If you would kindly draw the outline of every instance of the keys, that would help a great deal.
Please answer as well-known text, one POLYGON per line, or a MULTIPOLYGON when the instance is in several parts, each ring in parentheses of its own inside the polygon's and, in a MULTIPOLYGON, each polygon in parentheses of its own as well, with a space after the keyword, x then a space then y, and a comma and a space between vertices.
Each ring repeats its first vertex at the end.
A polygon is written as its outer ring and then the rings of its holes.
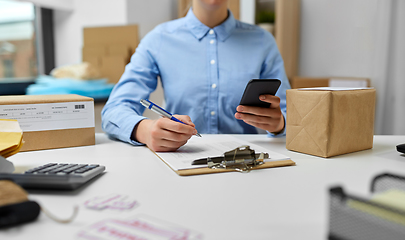
POLYGON ((93 169, 99 166, 100 165, 87 165, 82 168, 76 170, 75 173, 83 173, 93 169))
POLYGON ((59 163, 61 164, 55 163, 50 163, 34 168, 30 169, 25 172, 25 174, 56 174, 60 175, 73 174, 82 174, 86 172, 96 168, 100 166, 97 164, 75 164, 59 163))
POLYGON ((44 169, 49 167, 57 165, 56 163, 50 163, 48 164, 34 168, 26 171, 25 173, 33 173, 44 169))

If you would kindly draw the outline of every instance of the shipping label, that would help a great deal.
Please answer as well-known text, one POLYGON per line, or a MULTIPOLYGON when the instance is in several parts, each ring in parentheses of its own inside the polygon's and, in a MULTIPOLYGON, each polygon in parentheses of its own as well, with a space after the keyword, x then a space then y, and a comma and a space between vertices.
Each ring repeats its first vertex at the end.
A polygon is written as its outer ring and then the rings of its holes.
POLYGON ((54 103, 11 105, 0 105, 0 119, 15 119, 19 122, 21 129, 25 132, 57 130, 65 129, 86 128, 95 127, 94 116, 94 102, 90 101, 86 101, 84 102, 70 102, 54 103))

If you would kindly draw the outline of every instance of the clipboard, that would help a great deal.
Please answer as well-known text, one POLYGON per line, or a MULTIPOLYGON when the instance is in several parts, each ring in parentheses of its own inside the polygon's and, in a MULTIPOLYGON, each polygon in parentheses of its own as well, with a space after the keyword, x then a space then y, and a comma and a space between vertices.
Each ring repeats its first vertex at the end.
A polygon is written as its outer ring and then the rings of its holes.
MULTIPOLYGON (((186 176, 207 174, 229 172, 249 172, 252 170, 277 167, 292 166, 296 165, 296 163, 290 159, 284 160, 275 161, 271 161, 265 162, 264 159, 265 153, 261 153, 259 157, 254 157, 256 155, 253 149, 250 149, 250 146, 244 145, 224 153, 224 161, 217 163, 210 162, 210 157, 207 157, 207 166, 197 168, 183 169, 177 170, 168 164, 164 159, 151 149, 150 150, 170 168, 180 176, 186 176), (246 151, 250 151, 253 157, 246 158, 246 151), (237 168, 241 166, 245 166, 248 168, 246 169, 237 168), (227 159, 227 156, 230 156, 230 159, 227 159)), ((267 156, 268 159, 268 153, 267 156)))
MULTIPOLYGON (((229 172, 235 172, 235 170, 229 169, 211 169, 207 167, 202 167, 204 168, 187 169, 181 170, 174 170, 178 175, 183 176, 199 175, 206 174, 218 173, 229 172)), ((282 167, 287 166, 292 166, 296 165, 294 161, 290 160, 281 160, 279 161, 269 162, 265 162, 265 163, 254 168, 253 170, 268 168, 282 167)))

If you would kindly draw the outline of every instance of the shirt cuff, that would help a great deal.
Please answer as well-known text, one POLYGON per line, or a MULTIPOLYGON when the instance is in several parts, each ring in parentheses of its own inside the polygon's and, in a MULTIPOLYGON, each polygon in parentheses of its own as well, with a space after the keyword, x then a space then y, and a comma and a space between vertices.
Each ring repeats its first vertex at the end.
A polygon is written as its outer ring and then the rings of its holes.
POLYGON ((267 131, 268 135, 267 133, 268 137, 272 137, 276 138, 278 137, 282 137, 286 136, 286 114, 283 112, 282 112, 284 120, 284 126, 283 130, 277 133, 272 133, 267 131))
POLYGON ((132 124, 128 125, 128 128, 123 130, 126 132, 124 133, 128 133, 130 134, 126 136, 127 140, 130 144, 138 146, 145 145, 145 144, 135 141, 132 137, 132 134, 134 130, 135 126, 138 126, 136 125, 140 123, 139 122, 147 118, 145 117, 143 117, 138 120, 138 121, 134 123, 132 121, 132 124))
POLYGON ((146 117, 132 114, 122 114, 126 116, 121 116, 119 119, 109 120, 106 121, 107 123, 103 130, 111 137, 122 141, 130 143, 130 144, 139 146, 141 145, 145 145, 145 144, 138 142, 132 139, 132 133, 134 129, 134 128, 141 120, 146 119, 146 117))

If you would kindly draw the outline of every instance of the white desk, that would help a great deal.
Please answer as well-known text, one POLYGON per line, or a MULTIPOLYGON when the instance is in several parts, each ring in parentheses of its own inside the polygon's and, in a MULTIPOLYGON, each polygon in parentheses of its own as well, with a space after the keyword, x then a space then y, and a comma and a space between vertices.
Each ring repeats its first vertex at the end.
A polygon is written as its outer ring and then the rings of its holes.
POLYGON ((70 192, 30 191, 30 198, 36 201, 59 217, 68 217, 74 205, 80 205, 80 210, 76 219, 71 224, 61 224, 54 222, 42 213, 37 221, 7 230, 0 230, 0 239, 74 239, 77 232, 85 227, 103 219, 112 218, 127 218, 139 214, 143 214, 183 226, 203 233, 205 239, 326 239, 328 228, 328 190, 330 186, 341 184, 349 193, 368 194, 371 180, 377 173, 388 172, 405 175, 405 157, 396 151, 395 146, 405 142, 405 136, 375 136, 373 149, 339 156, 328 159, 292 152, 285 149, 285 139, 272 139, 262 135, 234 135, 291 157, 298 165, 290 167, 256 170, 247 174, 237 173, 227 173, 180 177, 150 151, 145 147, 136 147, 120 142, 110 140, 103 134, 96 134, 96 146, 19 153, 9 158, 15 165, 40 164, 51 162, 98 163, 106 166, 106 173, 95 181, 78 190, 70 192), (120 193, 129 195, 139 202, 138 207, 122 212, 111 210, 98 211, 87 209, 82 204, 87 200, 111 193, 120 193))

